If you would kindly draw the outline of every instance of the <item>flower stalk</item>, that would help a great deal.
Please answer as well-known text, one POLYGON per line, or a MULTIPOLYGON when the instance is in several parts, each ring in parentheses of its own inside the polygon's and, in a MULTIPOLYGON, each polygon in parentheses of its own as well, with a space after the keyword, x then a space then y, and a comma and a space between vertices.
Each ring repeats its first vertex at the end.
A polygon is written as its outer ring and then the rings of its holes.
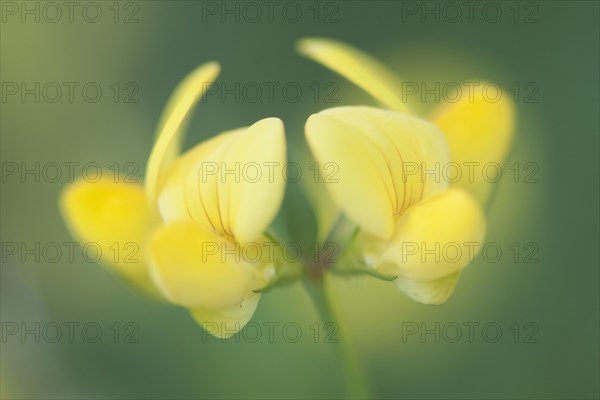
POLYGON ((330 323, 336 323, 338 330, 338 342, 332 344, 333 351, 335 360, 338 367, 338 375, 346 392, 346 398, 359 398, 364 399, 371 398, 368 388, 363 369, 360 364, 358 357, 354 349, 350 344, 348 336, 344 334, 345 330, 340 327, 339 318, 336 318, 332 303, 330 297, 327 292, 324 273, 315 279, 315 275, 311 274, 308 278, 304 279, 304 286, 316 309, 323 324, 330 323))

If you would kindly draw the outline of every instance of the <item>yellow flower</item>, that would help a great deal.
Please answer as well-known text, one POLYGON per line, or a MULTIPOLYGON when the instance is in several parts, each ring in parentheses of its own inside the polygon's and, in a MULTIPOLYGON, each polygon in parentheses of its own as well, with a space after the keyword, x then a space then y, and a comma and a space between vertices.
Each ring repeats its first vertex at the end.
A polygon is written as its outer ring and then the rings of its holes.
POLYGON ((263 234, 278 212, 283 198, 285 183, 282 174, 265 173, 265 165, 282 166, 287 158, 283 123, 277 118, 264 119, 250 126, 224 132, 179 155, 183 135, 191 110, 218 75, 220 66, 213 62, 197 67, 178 86, 169 100, 159 123, 157 139, 149 157, 144 185, 117 183, 108 178, 96 183, 79 181, 66 188, 60 201, 63 214, 74 235, 86 241, 98 242, 103 251, 103 262, 136 286, 161 295, 172 302, 190 309, 193 316, 210 333, 219 337, 230 337, 247 323, 255 311, 260 295, 253 291, 265 286, 273 259, 250 259, 240 250, 244 244, 264 242, 263 234), (134 243, 140 247, 140 262, 128 263, 121 259, 114 259, 109 249, 115 244, 134 243), (250 163, 262 169, 250 178, 240 175, 240 171, 250 163))
POLYGON ((386 68, 366 54, 345 44, 333 40, 312 38, 299 41, 299 52, 339 73, 366 91, 388 109, 360 106, 337 107, 311 115, 306 124, 306 137, 314 157, 321 166, 333 162, 338 166, 337 182, 324 183, 333 203, 361 230, 357 240, 364 262, 379 274, 392 277, 397 286, 409 296, 423 303, 442 303, 451 295, 460 272, 472 259, 484 237, 486 222, 481 205, 490 195, 490 185, 482 177, 465 174, 451 183, 439 172, 452 162, 461 169, 473 164, 502 163, 510 145, 514 124, 514 106, 505 97, 492 104, 480 93, 443 106, 434 115, 431 122, 409 114, 399 95, 399 80, 386 68))

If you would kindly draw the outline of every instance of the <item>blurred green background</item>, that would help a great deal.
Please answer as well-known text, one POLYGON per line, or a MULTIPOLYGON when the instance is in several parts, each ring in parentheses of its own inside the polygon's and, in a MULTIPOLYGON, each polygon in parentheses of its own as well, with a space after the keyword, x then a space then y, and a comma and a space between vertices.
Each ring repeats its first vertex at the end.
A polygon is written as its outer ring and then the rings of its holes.
MULTIPOLYGON (((337 84, 339 104, 373 104, 371 99, 327 70, 294 54, 295 40, 305 36, 324 36, 344 40, 379 57, 408 81, 434 83, 480 78, 508 86, 534 83, 536 103, 517 101, 519 124, 509 164, 535 162, 539 167, 537 184, 503 180, 490 213, 488 240, 499 243, 506 253, 498 264, 479 259, 466 269, 453 296, 443 306, 425 306, 408 299, 390 284, 370 278, 335 279, 333 297, 340 316, 340 329, 357 352, 375 398, 599 398, 598 150, 599 124, 599 2, 590 1, 493 2, 488 17, 500 8, 502 16, 490 23, 481 12, 487 2, 481 2, 470 21, 465 2, 458 2, 463 14, 457 23, 449 21, 456 14, 439 2, 352 1, 276 3, 271 22, 263 2, 258 2, 264 16, 254 24, 254 11, 241 2, 148 1, 77 3, 71 23, 63 3, 60 19, 46 2, 2 2, 1 36, 1 158, 4 168, 12 162, 25 165, 94 161, 107 168, 116 163, 136 162, 140 179, 153 141, 154 129, 170 91, 187 72, 204 61, 217 60, 224 66, 220 80, 230 86, 252 82, 295 82, 304 90, 299 102, 286 101, 277 89, 273 102, 264 96, 254 103, 213 94, 197 108, 186 143, 186 148, 216 133, 274 115, 285 121, 290 143, 302 139, 302 124, 311 113, 334 105, 315 98, 313 85, 337 84), (47 101, 53 92, 35 102, 34 95, 8 95, 12 83, 35 84, 79 82, 69 103, 66 90, 56 103, 47 101), (524 263, 522 251, 516 263, 508 246, 536 242, 538 263, 524 263), (402 337, 411 323, 442 331, 439 344, 434 335, 402 337), (80 88, 95 81, 104 91, 96 103, 85 101, 80 88), (503 328, 497 343, 483 337, 481 326, 489 324, 503 328), (238 7, 240 20, 206 13, 214 8, 238 7), (441 10, 439 23, 434 15, 407 14, 409 2, 421 13, 425 7, 441 10), (450 322, 463 326, 463 338, 452 344, 452 331, 443 332, 450 322), (468 339, 464 323, 478 323, 473 341, 468 339), (39 7, 40 21, 23 11, 39 7), (302 13, 298 22, 291 22, 298 8, 302 13)), ((104 331, 98 343, 88 343, 78 330, 72 344, 64 337, 57 343, 16 335, 4 337, 1 344, 1 389, 3 398, 337 398, 345 393, 337 378, 339 367, 333 357, 333 343, 323 343, 324 329, 316 344, 310 326, 319 320, 300 284, 276 290, 264 296, 252 322, 297 323, 304 332, 297 344, 285 339, 278 327, 273 344, 264 336, 257 342, 208 339, 183 309, 150 302, 129 290, 100 266, 83 260, 50 262, 6 254, 3 247, 1 270, 1 319, 5 334, 8 324, 98 323, 104 331), (114 343, 110 327, 117 321, 121 335, 127 322, 137 323, 136 343, 114 343)), ((68 180, 35 182, 29 175, 24 183, 16 176, 3 177, 1 192, 1 241, 27 244, 72 241, 59 214, 56 199, 68 180)))

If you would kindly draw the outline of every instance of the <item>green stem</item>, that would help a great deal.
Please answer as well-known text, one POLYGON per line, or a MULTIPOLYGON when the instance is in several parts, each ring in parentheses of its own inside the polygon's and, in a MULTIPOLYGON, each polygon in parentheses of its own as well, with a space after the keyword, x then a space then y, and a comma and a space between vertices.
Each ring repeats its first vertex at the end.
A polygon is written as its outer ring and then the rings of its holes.
POLYGON ((332 343, 335 358, 340 368, 341 376, 347 392, 345 398, 371 398, 365 378, 356 353, 348 341, 343 329, 340 328, 339 321, 335 316, 331 302, 327 294, 324 279, 305 279, 304 282, 305 287, 323 323, 334 322, 337 326, 337 343, 332 343))

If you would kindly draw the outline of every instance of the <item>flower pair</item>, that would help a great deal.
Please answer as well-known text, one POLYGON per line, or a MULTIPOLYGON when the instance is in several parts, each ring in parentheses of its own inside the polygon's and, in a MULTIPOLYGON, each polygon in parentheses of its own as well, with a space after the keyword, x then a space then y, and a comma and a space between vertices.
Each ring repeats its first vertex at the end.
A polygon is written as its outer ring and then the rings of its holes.
MULTIPOLYGON (((283 167, 287 154, 283 122, 276 118, 262 119, 251 126, 221 133, 180 155, 181 141, 190 112, 220 71, 217 63, 208 63, 191 72, 175 90, 160 120, 157 139, 149 158, 144 185, 119 183, 108 180, 92 183, 80 181, 66 188, 62 197, 62 210, 73 233, 81 239, 98 243, 107 255, 102 261, 137 287, 189 309, 196 320, 218 337, 229 337, 249 321, 256 308, 262 289, 275 283, 282 264, 270 255, 249 258, 242 250, 249 244, 266 243, 272 240, 266 233, 282 205, 285 187, 284 173, 261 173, 251 179, 234 176, 246 165, 283 167), (132 242, 142 247, 140 263, 129 263, 108 256, 110 246, 132 242)), ((313 156, 321 167, 335 163, 338 172, 337 179, 307 188, 321 226, 320 241, 327 237, 346 241, 339 266, 326 266, 336 273, 359 271, 394 280, 400 289, 422 303, 443 303, 454 289, 458 275, 471 259, 464 256, 452 262, 433 262, 421 255, 429 247, 451 242, 481 242, 485 231, 485 217, 480 204, 490 192, 485 182, 461 180, 451 183, 422 173, 453 162, 502 162, 512 137, 513 109, 505 99, 493 104, 478 96, 445 106, 430 122, 409 114, 393 87, 389 72, 366 55, 342 43, 321 39, 306 39, 300 42, 299 51, 340 73, 378 99, 387 109, 359 106, 335 107, 313 115, 306 121, 306 138, 313 156), (357 228, 352 240, 338 237, 332 222, 341 218, 357 228), (406 260, 405 243, 419 244, 411 252, 412 258, 406 260)), ((311 264, 302 269, 309 272, 311 264)))

